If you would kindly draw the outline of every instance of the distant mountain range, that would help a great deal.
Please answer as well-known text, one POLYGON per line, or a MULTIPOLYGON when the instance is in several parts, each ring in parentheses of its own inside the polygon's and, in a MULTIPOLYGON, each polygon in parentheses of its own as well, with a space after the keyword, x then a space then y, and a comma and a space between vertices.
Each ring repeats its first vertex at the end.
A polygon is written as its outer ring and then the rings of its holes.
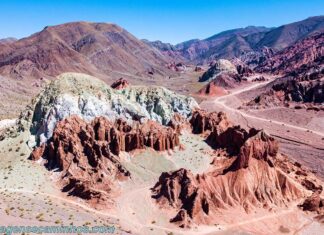
POLYGON ((146 77, 153 74, 163 76, 168 75, 172 72, 167 69, 165 65, 170 59, 162 54, 159 50, 144 43, 117 25, 100 23, 74 22, 45 28, 41 31, 30 36, 19 40, 7 39, 0 41, 0 74, 6 76, 17 78, 35 77, 36 78, 56 76, 63 72, 82 72, 100 77, 117 75, 115 77, 123 76, 119 74, 130 74, 134 76, 142 76, 146 77))
POLYGON ((145 41, 145 42, 161 51, 161 52, 170 56, 176 55, 176 59, 180 58, 181 56, 187 60, 196 63, 204 63, 216 59, 222 58, 231 59, 235 57, 240 57, 246 54, 261 51, 265 46, 277 51, 281 50, 308 36, 313 33, 324 29, 324 16, 317 16, 315 17, 311 17, 304 20, 274 28, 258 27, 252 26, 225 31, 202 40, 196 39, 190 40, 176 45, 166 44, 158 41, 152 42, 145 41))
MULTIPOLYGON (((281 61, 285 62, 277 68, 302 68, 300 74, 304 74, 310 71, 314 74, 312 65, 316 65, 315 69, 322 77, 322 61, 313 61, 312 47, 308 47, 306 42, 314 42, 320 47, 316 51, 323 55, 322 44, 318 44, 319 40, 307 40, 299 46, 291 47, 295 44, 319 31, 324 32, 324 16, 317 16, 293 23, 274 28, 259 27, 253 26, 225 31, 202 40, 194 39, 175 45, 159 41, 151 42, 147 40, 140 40, 122 28, 114 24, 81 22, 68 23, 60 25, 46 27, 41 31, 20 40, 13 38, 0 39, 0 110, 5 114, 12 111, 13 107, 23 107, 46 83, 47 79, 52 79, 63 72, 80 72, 92 75, 110 83, 121 77, 128 79, 134 84, 152 84, 163 85, 165 79, 176 78, 187 69, 188 64, 195 65, 209 63, 219 58, 230 59, 236 58, 250 69, 259 69, 274 73, 275 65, 281 61), (295 56, 284 49, 289 47, 297 51, 295 56), (289 56, 291 63, 287 65, 285 57, 289 56), (303 64, 308 63, 310 67, 305 70, 303 64), (304 56, 299 58, 299 54, 304 56), (303 58, 308 58, 304 62, 303 58)), ((198 74, 193 71, 192 78, 198 80, 198 74)), ((185 85, 177 79, 177 87, 185 85)), ((19 109, 15 108, 14 116, 18 114, 19 109)))
POLYGON ((285 48, 315 32, 324 30, 324 16, 317 16, 301 21, 274 28, 259 27, 253 26, 225 31, 202 40, 196 39, 173 45, 159 41, 151 42, 147 40, 140 40, 125 30, 115 24, 81 22, 69 23, 56 26, 46 27, 41 31, 30 36, 19 40, 12 38, 0 40, 0 74, 7 77, 20 78, 31 78, 54 77, 63 72, 81 72, 102 77, 138 76, 142 78, 159 76, 166 77, 176 74, 172 69, 168 68, 167 64, 175 61, 200 64, 220 58, 225 58, 229 59, 237 57, 247 61, 252 59, 255 64, 255 57, 262 57, 264 54, 262 50, 267 47, 274 51, 278 51, 285 48))

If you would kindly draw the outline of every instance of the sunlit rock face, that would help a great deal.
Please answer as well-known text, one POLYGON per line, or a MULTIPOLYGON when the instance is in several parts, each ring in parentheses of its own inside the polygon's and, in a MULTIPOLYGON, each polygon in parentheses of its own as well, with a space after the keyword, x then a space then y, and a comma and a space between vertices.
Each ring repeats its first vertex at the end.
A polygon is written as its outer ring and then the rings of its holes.
POLYGON ((36 137, 36 143, 42 144, 46 142, 52 135, 57 122, 66 118, 72 115, 77 115, 86 121, 90 121, 99 116, 105 117, 112 121, 121 118, 131 123, 134 120, 142 122, 150 119, 166 126, 170 121, 176 112, 186 118, 190 117, 193 109, 198 107, 197 102, 192 98, 177 94, 165 88, 155 86, 151 87, 133 86, 129 86, 121 90, 116 90, 93 77, 81 74, 68 73, 60 76, 45 89, 34 101, 34 108, 31 112, 31 131, 36 137))

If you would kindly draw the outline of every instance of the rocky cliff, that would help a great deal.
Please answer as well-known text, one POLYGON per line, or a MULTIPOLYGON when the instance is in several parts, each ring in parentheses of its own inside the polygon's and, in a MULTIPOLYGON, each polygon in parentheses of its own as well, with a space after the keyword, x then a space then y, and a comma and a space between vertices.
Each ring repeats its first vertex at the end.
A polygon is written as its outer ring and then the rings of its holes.
POLYGON ((143 148, 150 147, 158 151, 163 151, 172 149, 179 145, 179 135, 175 130, 152 121, 147 122, 143 124, 135 123, 131 126, 119 118, 114 123, 103 117, 97 117, 89 124, 76 115, 73 115, 57 123, 51 139, 47 143, 43 143, 40 147, 34 149, 31 155, 31 159, 36 161, 42 158, 46 160, 45 166, 49 169, 59 169, 63 191, 75 196, 85 199, 96 204, 103 200, 110 201, 110 195, 117 190, 115 186, 117 180, 127 179, 130 175, 128 171, 120 162, 118 156, 122 150, 127 152, 143 148))
POLYGON ((270 72, 275 74, 288 75, 300 78, 311 72, 316 72, 314 71, 309 71, 322 68, 324 53, 324 30, 313 34, 299 41, 287 48, 275 54, 266 60, 255 69, 260 72, 270 72))
POLYGON ((162 87, 152 86, 154 87, 129 86, 121 90, 113 89, 103 82, 93 77, 80 74, 68 73, 70 74, 64 74, 47 86, 47 88, 36 97, 29 109, 23 112, 21 120, 26 119, 32 134, 35 138, 35 144, 45 143, 52 135, 56 123, 72 115, 77 115, 86 121, 90 121, 99 116, 103 116, 112 121, 121 118, 131 123, 133 121, 139 121, 143 123, 148 120, 154 120, 161 124, 167 125, 170 121, 176 112, 186 118, 190 116, 193 108, 198 107, 196 101, 192 98, 180 95, 162 87))
POLYGON ((22 79, 38 79, 44 77, 54 77, 65 72, 79 72, 106 77, 112 75, 111 71, 124 73, 135 74, 145 77, 149 76, 149 71, 158 76, 165 76, 173 74, 173 71, 167 69, 165 65, 169 62, 169 58, 153 47, 146 44, 132 35, 124 29, 115 24, 80 22, 73 22, 59 25, 46 27, 41 31, 30 36, 10 43, 10 46, 3 46, 0 42, 0 73, 5 76, 22 79))
MULTIPOLYGON (((103 202, 109 202, 111 193, 116 190, 115 186, 116 180, 129 178, 130 174, 121 164, 116 156, 112 154, 110 144, 116 136, 110 137, 102 136, 102 131, 95 126, 105 120, 96 119, 90 125, 77 116, 72 116, 57 123, 53 136, 50 141, 44 143, 33 151, 31 155, 31 160, 38 160, 42 158, 47 159, 45 164, 48 169, 57 169, 61 172, 59 182, 62 186, 62 191, 70 193, 68 195, 76 196, 87 200, 91 203, 97 204, 103 202)), ((112 124, 105 122, 108 126, 112 124)))
POLYGON ((264 93, 258 96, 247 105, 251 106, 269 106, 287 104, 294 102, 323 104, 324 100, 324 95, 323 91, 324 87, 324 36, 324 32, 318 32, 277 53, 259 66, 256 70, 263 72, 270 72, 277 75, 281 75, 276 80, 268 84, 264 93))
POLYGON ((197 104, 193 99, 179 95, 164 88, 158 87, 150 87, 130 86, 127 81, 120 79, 114 83, 111 87, 93 77, 81 74, 68 73, 62 75, 48 86, 39 96, 35 98, 33 104, 22 113, 18 121, 20 130, 30 130, 31 134, 28 144, 33 150, 30 156, 31 160, 43 162, 49 170, 58 169, 59 173, 59 183, 65 193, 85 199, 94 204, 112 202, 113 195, 119 191, 116 182, 130 177, 130 172, 121 164, 119 156, 121 152, 128 152, 147 148, 151 148, 157 151, 166 151, 171 150, 180 145, 179 137, 181 130, 187 119, 192 113, 193 108, 197 108, 197 104))
POLYGON ((267 210, 284 206, 305 196, 305 190, 301 184, 281 169, 279 162, 278 142, 264 132, 253 129, 247 131, 237 126, 231 125, 223 113, 209 113, 198 111, 193 114, 191 121, 195 133, 207 133, 207 140, 214 148, 218 155, 213 161, 210 168, 204 173, 195 175, 186 169, 180 169, 176 171, 163 173, 152 189, 152 196, 161 207, 170 208, 175 214, 169 221, 175 223, 182 227, 190 227, 192 223, 199 224, 211 224, 217 222, 217 213, 223 213, 227 210, 242 210, 249 214, 256 208, 267 210))

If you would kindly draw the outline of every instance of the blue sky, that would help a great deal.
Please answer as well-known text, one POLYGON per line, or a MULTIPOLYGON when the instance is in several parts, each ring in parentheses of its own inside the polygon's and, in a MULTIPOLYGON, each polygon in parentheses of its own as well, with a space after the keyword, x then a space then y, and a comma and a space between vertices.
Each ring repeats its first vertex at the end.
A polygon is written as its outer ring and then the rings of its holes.
POLYGON ((324 0, 261 0, 257 1, 247 0, 196 0, 168 0, 164 1, 152 0, 116 0, 112 1, 108 0, 64 0, 31 0, 27 1, 17 0, 1 0, 0 5, 1 12, 0 17, 0 38, 11 37, 21 38, 41 30, 48 25, 54 25, 74 21, 109 22, 118 24, 139 38, 154 40, 158 39, 167 42, 176 43, 195 38, 205 38, 224 30, 252 25, 273 27, 299 20, 312 16, 324 14, 324 0))

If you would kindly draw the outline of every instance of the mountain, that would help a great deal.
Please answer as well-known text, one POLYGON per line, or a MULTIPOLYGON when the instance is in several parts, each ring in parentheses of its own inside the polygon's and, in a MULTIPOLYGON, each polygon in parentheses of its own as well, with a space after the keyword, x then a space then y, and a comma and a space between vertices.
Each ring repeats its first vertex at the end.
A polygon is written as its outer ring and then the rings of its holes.
POLYGON ((153 41, 151 41, 144 39, 142 41, 152 47, 156 48, 164 54, 165 56, 170 57, 178 62, 182 61, 186 61, 187 59, 181 55, 181 52, 177 50, 177 48, 173 45, 169 43, 165 43, 159 40, 153 41))
POLYGON ((269 50, 279 51, 294 44, 296 42, 314 33, 324 29, 324 16, 317 16, 315 17, 311 17, 304 20, 280 26, 280 27, 271 28, 252 26, 224 31, 202 40, 196 39, 190 40, 173 46, 169 44, 164 44, 163 48, 161 44, 151 43, 151 45, 169 55, 172 56, 173 54, 180 55, 190 61, 198 64, 209 62, 216 59, 223 58, 227 59, 240 58, 248 63, 254 65, 267 59, 269 50))
POLYGON ((126 73, 139 76, 155 75, 164 76, 172 73, 165 66, 168 60, 160 51, 144 43, 120 27, 114 24, 79 22, 75 22, 50 27, 46 27, 41 31, 30 36, 10 43, 10 46, 0 44, 0 74, 11 77, 19 78, 34 77, 32 78, 53 77, 64 72, 82 72, 94 75, 105 76, 112 76, 112 71, 115 73, 126 73))
POLYGON ((0 44, 9 44, 13 42, 17 41, 17 39, 12 37, 10 37, 6 38, 0 39, 0 44))
POLYGON ((283 50, 278 52, 256 68, 257 71, 262 73, 269 72, 280 76, 272 82, 266 85, 264 92, 247 104, 250 106, 265 106, 284 105, 288 106, 292 103, 307 103, 301 106, 297 104, 297 107, 314 108, 314 104, 319 106, 315 109, 320 109, 324 101, 324 31, 320 32, 317 32, 297 42, 291 46, 283 50))
POLYGON ((309 36, 278 52, 262 63, 256 68, 257 71, 262 72, 271 72, 277 74, 285 74, 296 73, 303 72, 300 70, 307 70, 307 68, 313 68, 318 67, 323 64, 324 56, 324 29, 320 32, 316 32, 309 36))
POLYGON ((0 47, 5 48, 7 48, 8 51, 11 47, 9 46, 14 42, 18 40, 14 38, 9 37, 11 38, 6 38, 0 39, 0 47))
POLYGON ((251 35, 262 33, 269 31, 270 29, 263 27, 248 26, 249 27, 230 30, 219 33, 208 38, 203 40, 193 40, 183 43, 176 45, 176 47, 181 53, 184 57, 190 60, 201 63, 210 60, 217 58, 231 58, 240 56, 244 52, 254 51, 249 43, 245 38, 251 35))
POLYGON ((304 38, 311 34, 324 28, 324 16, 314 16, 316 17, 311 17, 304 20, 281 26, 270 31, 266 33, 262 39, 257 43, 257 47, 261 47, 265 46, 270 47, 276 50, 280 50, 292 45, 299 40, 304 38))

